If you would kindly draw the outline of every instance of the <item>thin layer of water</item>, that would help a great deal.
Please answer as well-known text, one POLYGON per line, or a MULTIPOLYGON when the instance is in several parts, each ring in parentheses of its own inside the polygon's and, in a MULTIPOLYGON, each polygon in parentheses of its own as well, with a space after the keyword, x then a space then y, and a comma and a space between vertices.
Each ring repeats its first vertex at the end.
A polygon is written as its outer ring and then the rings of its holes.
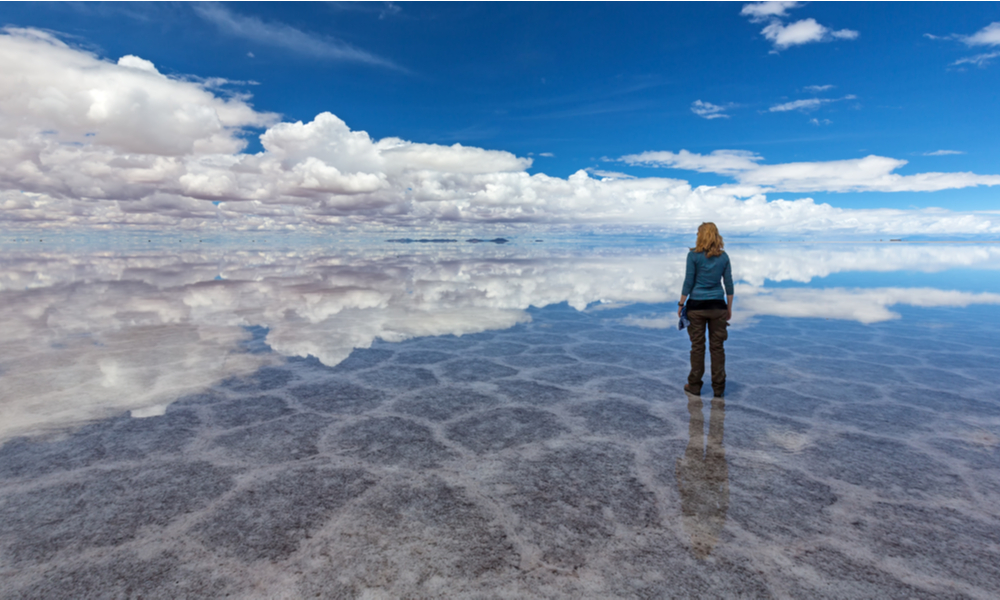
MULTIPOLYGON (((473 260, 303 260, 212 261, 135 256, 80 259, 74 274, 60 276, 57 269, 7 268, 4 293, 4 332, 23 350, 0 361, 4 410, 28 415, 6 430, 0 453, 0 581, 12 597, 141 595, 155 598, 194 595, 368 597, 995 597, 1000 579, 1000 403, 995 392, 1000 327, 989 296, 940 296, 941 308, 885 304, 898 319, 829 319, 821 302, 809 316, 774 315, 748 307, 729 336, 727 397, 699 399, 683 393, 689 343, 671 320, 681 251, 652 256, 488 258, 473 260), (149 385, 160 390, 128 399, 149 385)), ((745 275, 736 302, 755 292, 745 275)))

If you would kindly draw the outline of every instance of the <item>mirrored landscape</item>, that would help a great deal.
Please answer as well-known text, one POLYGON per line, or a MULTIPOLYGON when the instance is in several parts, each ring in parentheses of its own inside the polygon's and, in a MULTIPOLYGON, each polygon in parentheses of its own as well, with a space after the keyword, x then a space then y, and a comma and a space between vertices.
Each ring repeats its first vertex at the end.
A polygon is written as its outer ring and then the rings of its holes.
POLYGON ((995 597, 1000 591, 1000 253, 997 244, 728 244, 737 286, 727 348, 726 398, 684 394, 690 344, 675 317, 687 250, 683 245, 504 243, 369 243, 357 246, 161 243, 120 248, 5 243, 0 273, 0 585, 11 597, 194 596, 373 598, 429 597, 995 597))

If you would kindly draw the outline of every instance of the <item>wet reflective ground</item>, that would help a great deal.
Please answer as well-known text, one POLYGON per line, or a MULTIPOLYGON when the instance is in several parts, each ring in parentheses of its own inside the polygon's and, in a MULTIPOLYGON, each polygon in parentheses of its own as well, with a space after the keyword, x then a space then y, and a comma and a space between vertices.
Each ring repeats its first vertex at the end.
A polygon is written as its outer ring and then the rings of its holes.
POLYGON ((509 248, 332 254, 325 251, 161 253, 9 252, 4 259, 0 324, 6 340, 0 362, 0 585, 6 597, 443 597, 786 597, 993 598, 1000 590, 1000 322, 988 274, 1000 264, 991 246, 733 247, 738 313, 727 344, 729 382, 725 400, 685 396, 688 343, 673 317, 685 250, 580 252, 509 248))

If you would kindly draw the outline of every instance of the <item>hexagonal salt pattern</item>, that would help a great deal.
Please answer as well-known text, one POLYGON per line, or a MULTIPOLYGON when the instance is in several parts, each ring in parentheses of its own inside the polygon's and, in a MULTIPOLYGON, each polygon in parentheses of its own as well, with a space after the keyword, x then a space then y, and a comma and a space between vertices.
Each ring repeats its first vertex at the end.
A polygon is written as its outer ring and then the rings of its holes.
POLYGON ((1000 366, 1000 330, 982 311, 908 311, 901 320, 868 326, 838 321, 761 318, 756 324, 732 330, 727 344, 729 380, 726 399, 688 397, 680 390, 687 373, 688 342, 681 331, 630 328, 621 317, 661 315, 671 307, 645 306, 579 312, 563 305, 531 310, 532 321, 505 331, 374 344, 330 369, 314 359, 291 359, 172 402, 163 415, 141 419, 118 416, 48 437, 13 439, 0 446, 0 587, 5 598, 101 597, 554 598, 769 597, 852 598, 990 598, 1000 595, 1000 407, 996 390, 1000 366))

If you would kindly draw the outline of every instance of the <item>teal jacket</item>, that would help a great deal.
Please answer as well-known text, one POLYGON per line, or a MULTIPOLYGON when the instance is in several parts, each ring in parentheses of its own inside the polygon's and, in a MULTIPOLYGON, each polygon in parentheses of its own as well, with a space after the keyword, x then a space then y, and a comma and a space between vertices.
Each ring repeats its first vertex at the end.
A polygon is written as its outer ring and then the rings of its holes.
POLYGON ((730 259, 725 252, 718 256, 709 258, 702 252, 690 251, 687 256, 686 273, 681 294, 695 300, 705 300, 720 299, 725 300, 726 296, 734 295, 730 259))

